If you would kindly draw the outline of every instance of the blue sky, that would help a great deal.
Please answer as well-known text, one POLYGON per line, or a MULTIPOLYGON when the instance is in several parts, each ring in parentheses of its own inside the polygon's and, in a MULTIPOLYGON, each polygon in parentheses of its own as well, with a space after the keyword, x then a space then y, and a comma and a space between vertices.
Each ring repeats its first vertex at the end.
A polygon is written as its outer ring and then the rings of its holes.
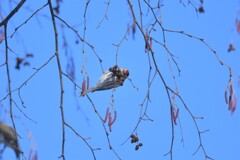
MULTIPOLYGON (((181 70, 181 76, 177 76, 176 66, 172 65, 178 85, 179 93, 195 117, 204 117, 204 120, 197 120, 198 126, 201 131, 210 130, 202 135, 202 142, 207 153, 212 159, 223 160, 228 159, 235 160, 239 159, 240 131, 239 125, 240 119, 240 112, 238 107, 232 116, 228 110, 224 98, 224 94, 229 78, 228 69, 220 64, 209 48, 200 41, 180 34, 166 32, 166 43, 168 48, 176 57, 177 63, 181 70)), ((151 86, 151 102, 147 109, 147 114, 153 121, 144 121, 140 123, 137 132, 143 146, 138 151, 134 151, 135 145, 128 140, 125 144, 121 145, 130 135, 135 127, 139 117, 140 106, 147 92, 147 81, 149 69, 148 62, 148 55, 144 51, 145 44, 139 30, 137 30, 134 41, 130 33, 120 46, 118 62, 120 67, 128 68, 133 84, 138 87, 138 91, 132 87, 130 81, 125 81, 124 86, 116 89, 114 96, 114 107, 118 115, 117 119, 109 136, 111 144, 121 158, 125 160, 136 159, 170 159, 170 156, 163 156, 170 150, 171 138, 171 126, 169 104, 164 86, 158 76, 151 86)), ((19 118, 15 119, 17 129, 21 137, 20 145, 26 157, 28 157, 31 143, 28 139, 27 132, 31 130, 40 159, 58 159, 61 153, 61 118, 59 106, 60 97, 59 80, 56 59, 54 58, 20 90, 27 108, 22 108, 17 92, 14 92, 13 97, 23 111, 38 124, 33 123, 24 117, 15 106, 13 112, 19 118)), ((222 60, 232 67, 234 84, 237 95, 240 95, 237 81, 240 74, 239 69, 239 36, 235 28, 235 21, 239 7, 239 2, 235 0, 219 2, 208 1, 204 2, 205 13, 197 15, 193 7, 189 5, 183 6, 177 1, 161 1, 164 5, 161 9, 163 26, 168 29, 182 31, 201 38, 214 49, 222 60), (237 50, 233 52, 227 52, 229 43, 233 43, 237 50)), ((48 17, 50 16, 48 7, 45 8, 18 30, 17 34, 13 38, 9 38, 9 45, 15 53, 10 52, 10 61, 12 84, 13 89, 17 88, 30 76, 35 72, 34 68, 38 68, 48 60, 54 53, 54 35, 52 25, 48 17), (22 67, 20 71, 14 69, 16 56, 24 57, 26 53, 33 53, 35 58, 29 59, 30 67, 22 67)), ((116 47, 112 44, 118 44, 124 36, 128 24, 132 23, 131 13, 126 1, 122 2, 111 1, 107 16, 109 20, 104 20, 100 27, 96 29, 104 14, 106 5, 103 1, 91 1, 88 8, 86 26, 86 40, 93 45, 95 50, 103 61, 104 71, 115 64, 116 47)), ((109 148, 107 140, 102 124, 87 97, 77 97, 81 89, 74 90, 74 85, 64 76, 64 108, 66 121, 82 136, 86 139, 93 148, 102 148, 95 152, 97 159, 118 159, 109 148)), ((191 156, 199 146, 198 134, 192 119, 178 99, 179 117, 181 124, 175 125, 175 140, 173 148, 173 159, 205 159, 203 152, 199 150, 195 156, 191 156), (183 135, 184 143, 180 142, 183 135)), ((74 56, 76 83, 81 86, 84 75, 80 73, 83 63, 90 78, 90 86, 94 86, 102 72, 98 60, 91 49, 85 45, 87 63, 82 53, 82 43, 75 44, 77 36, 65 26, 64 31, 68 43, 67 54, 74 56)), ((85 2, 64 2, 61 7, 59 16, 64 19, 82 35, 84 24, 83 14, 85 6, 85 2)), ((84 142, 73 133, 70 129, 66 127, 66 136, 65 153, 66 159, 93 159, 91 152, 84 142)), ((159 45, 153 44, 156 59, 160 70, 169 86, 174 89, 174 83, 169 68, 165 50, 159 45)), ((104 117, 107 106, 108 107, 112 92, 108 91, 91 93, 89 95, 100 115, 104 117)), ((26 8, 20 10, 9 23, 8 34, 13 33, 16 28, 33 13, 26 8)), ((59 52, 64 72, 67 64, 66 57, 66 51, 63 47, 62 32, 59 24, 59 52)), ((0 100, 7 94, 6 68, 1 66, 0 100)), ((26 2, 25 6, 35 11, 47 2, 26 2)), ((12 150, 8 149, 2 154, 3 159, 15 159, 12 150)), ((9 12, 7 2, 2 0, 1 8, 5 16, 9 12)), ((144 29, 152 23, 153 17, 144 17, 143 25, 144 29)), ((159 26, 153 37, 162 42, 162 35, 159 26)), ((4 41, 0 46, 1 55, 0 64, 4 63, 4 41)), ((1 113, 1 118, 6 116, 6 123, 12 125, 8 114, 1 113)), ((9 110, 9 103, 7 99, 1 102, 4 108, 9 110)))

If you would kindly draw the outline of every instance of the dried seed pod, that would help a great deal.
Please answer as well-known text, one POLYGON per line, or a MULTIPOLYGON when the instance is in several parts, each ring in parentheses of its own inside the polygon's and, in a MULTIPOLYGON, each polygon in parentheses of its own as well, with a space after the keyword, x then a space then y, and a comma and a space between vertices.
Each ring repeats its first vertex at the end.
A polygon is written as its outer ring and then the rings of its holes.
POLYGON ((112 67, 108 69, 110 70, 108 71, 113 72, 113 68, 112 67))
POLYGON ((199 13, 204 13, 205 12, 203 7, 202 6, 198 8, 199 13))
POLYGON ((229 44, 228 52, 234 51, 236 49, 234 48, 232 43, 229 44))
POLYGON ((118 65, 114 65, 116 66, 112 67, 116 70, 118 69, 118 65))
POLYGON ((26 57, 31 57, 31 59, 34 55, 32 53, 28 53, 27 52, 26 57))
POLYGON ((135 136, 136 137, 132 138, 134 142, 138 142, 139 140, 139 138, 135 136))
POLYGON ((28 62, 24 62, 23 65, 26 66, 30 66, 30 63, 28 62))
POLYGON ((20 69, 20 65, 21 65, 24 59, 22 58, 17 57, 16 60, 16 64, 15 68, 19 70, 20 69))
POLYGON ((121 76, 120 79, 120 81, 124 81, 125 80, 124 77, 121 76))
POLYGON ((139 148, 139 145, 136 145, 135 148, 136 152, 139 148))
POLYGON ((132 138, 137 137, 133 134, 131 134, 130 137, 132 138))
POLYGON ((120 87, 121 86, 123 86, 123 81, 121 79, 119 82, 120 87))
POLYGON ((144 145, 141 143, 139 143, 139 146, 142 147, 144 145))
POLYGON ((118 69, 118 66, 116 65, 110 68, 109 69, 110 72, 116 73, 118 69))
POLYGON ((131 143, 135 143, 133 138, 132 140, 131 138, 131 143))

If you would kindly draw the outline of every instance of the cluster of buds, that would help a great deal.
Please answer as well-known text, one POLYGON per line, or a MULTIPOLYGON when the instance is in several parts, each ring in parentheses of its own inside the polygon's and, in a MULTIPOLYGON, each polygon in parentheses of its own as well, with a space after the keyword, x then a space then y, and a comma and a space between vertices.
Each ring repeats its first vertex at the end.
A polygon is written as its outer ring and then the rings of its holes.
POLYGON ((229 44, 228 52, 235 51, 235 49, 232 43, 229 44))
POLYGON ((203 2, 205 1, 201 0, 200 0, 200 4, 201 3, 199 8, 198 9, 199 14, 200 13, 204 13, 205 11, 203 6, 203 2))
POLYGON ((136 29, 136 24, 134 23, 131 25, 128 24, 127 27, 127 31, 128 35, 131 34, 132 34, 133 41, 135 39, 136 29), (131 30, 130 31, 130 29, 131 29, 131 30))
POLYGON ((117 113, 115 109, 114 112, 114 117, 112 117, 112 113, 110 112, 109 111, 109 106, 106 111, 105 120, 104 118, 103 123, 106 123, 107 119, 108 121, 108 125, 110 133, 112 130, 112 126, 114 122, 115 122, 117 117, 117 113))
POLYGON ((113 73, 116 78, 116 79, 119 83, 120 86, 122 86, 124 82, 125 79, 127 79, 125 78, 129 76, 129 74, 128 70, 123 70, 125 71, 121 70, 120 69, 116 64, 115 66, 114 66, 110 68, 109 67, 109 71, 113 73))
POLYGON ((150 50, 151 50, 152 46, 152 37, 150 37, 148 30, 149 29, 146 29, 146 33, 145 34, 147 41, 146 43, 145 41, 145 53, 150 50))
POLYGON ((178 117, 179 112, 179 108, 178 107, 176 111, 174 108, 174 106, 173 108, 172 106, 171 117, 175 125, 177 125, 176 121, 178 117))
POLYGON ((137 143, 137 144, 135 147, 136 152, 139 148, 140 147, 144 146, 143 145, 140 141, 139 143, 139 139, 136 135, 132 134, 130 137, 131 139, 131 143, 137 143))
POLYGON ((20 67, 23 63, 23 66, 29 66, 30 64, 28 60, 27 59, 29 58, 33 58, 33 54, 29 53, 28 53, 24 56, 26 57, 20 58, 22 57, 17 57, 16 60, 16 64, 15 68, 18 70, 20 70, 20 67))
POLYGON ((53 8, 53 9, 56 13, 57 14, 61 13, 60 12, 60 2, 62 2, 62 0, 56 0, 56 7, 53 8))
POLYGON ((232 114, 235 110, 237 105, 237 96, 235 91, 233 87, 233 84, 232 79, 230 79, 228 84, 227 87, 226 91, 225 92, 225 100, 227 105, 228 103, 228 108, 231 112, 232 114), (229 92, 229 98, 228 95, 228 90, 229 92))
POLYGON ((90 84, 89 76, 85 76, 82 83, 82 92, 83 92, 88 89, 89 89, 89 82, 90 84))

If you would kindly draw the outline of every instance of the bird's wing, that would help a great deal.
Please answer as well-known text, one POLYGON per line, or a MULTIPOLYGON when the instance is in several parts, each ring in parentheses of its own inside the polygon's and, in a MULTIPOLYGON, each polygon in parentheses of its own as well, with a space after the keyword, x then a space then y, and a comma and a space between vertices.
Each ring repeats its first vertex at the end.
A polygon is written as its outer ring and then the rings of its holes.
POLYGON ((9 126, 8 126, 1 122, 0 125, 0 130, 1 138, 3 138, 3 140, 4 144, 12 148, 12 150, 13 148, 15 152, 17 157, 21 156, 20 155, 20 151, 18 141, 17 135, 13 128, 12 128, 9 126))
POLYGON ((4 124, 5 123, 0 123, 0 134, 2 134, 6 140, 15 139, 17 138, 15 131, 10 127, 4 124))
POLYGON ((100 85, 105 83, 111 79, 114 75, 112 72, 106 71, 108 72, 104 72, 104 73, 99 79, 96 85, 96 86, 100 86, 100 85))

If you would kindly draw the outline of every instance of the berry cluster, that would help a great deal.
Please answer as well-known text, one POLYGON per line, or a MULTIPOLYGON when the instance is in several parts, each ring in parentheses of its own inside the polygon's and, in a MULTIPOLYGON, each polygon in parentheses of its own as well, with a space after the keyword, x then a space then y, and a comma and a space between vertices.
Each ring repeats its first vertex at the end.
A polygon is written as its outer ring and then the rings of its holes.
POLYGON ((137 143, 137 144, 135 147, 136 152, 139 148, 140 147, 142 147, 144 145, 140 142, 139 144, 139 139, 136 135, 132 134, 130 137, 131 139, 131 143, 137 143))
POLYGON ((122 86, 124 82, 125 79, 127 79, 125 78, 129 76, 129 74, 128 70, 119 70, 121 69, 117 66, 119 65, 116 65, 114 66, 110 68, 109 67, 109 71, 113 73, 117 79, 117 81, 119 81, 120 86, 122 86))

